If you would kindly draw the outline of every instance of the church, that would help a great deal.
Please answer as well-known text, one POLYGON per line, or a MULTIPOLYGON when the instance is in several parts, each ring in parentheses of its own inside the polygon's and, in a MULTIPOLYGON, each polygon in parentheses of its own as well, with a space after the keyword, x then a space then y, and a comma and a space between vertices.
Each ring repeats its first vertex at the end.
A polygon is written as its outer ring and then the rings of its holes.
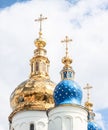
POLYGON ((66 46, 66 53, 64 57, 62 59, 63 67, 60 72, 61 80, 60 82, 56 84, 52 81, 50 79, 49 72, 50 62, 47 56, 47 50, 45 49, 46 43, 42 35, 42 22, 47 19, 47 18, 40 15, 39 19, 34 20, 40 23, 39 35, 38 37, 34 42, 36 48, 34 51, 34 55, 31 59, 30 61, 31 71, 28 79, 23 82, 20 84, 18 86, 12 93, 10 97, 10 103, 12 110, 11 114, 9 116, 9 130, 102 130, 102 128, 96 123, 94 118, 95 114, 93 110, 93 103, 90 102, 90 93, 89 91, 92 87, 88 84, 83 88, 87 90, 87 100, 86 100, 84 105, 81 104, 82 99, 83 95, 82 91, 83 91, 76 81, 75 80, 75 72, 72 67, 72 59, 73 58, 69 57, 68 44, 73 40, 66 36, 64 40, 60 41, 67 45, 66 46))

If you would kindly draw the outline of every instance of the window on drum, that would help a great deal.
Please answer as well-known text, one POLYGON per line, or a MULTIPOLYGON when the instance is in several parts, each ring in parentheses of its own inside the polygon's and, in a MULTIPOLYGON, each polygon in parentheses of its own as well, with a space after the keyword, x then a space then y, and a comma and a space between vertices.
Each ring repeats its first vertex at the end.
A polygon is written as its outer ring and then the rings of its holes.
POLYGON ((34 123, 30 124, 30 130, 34 130, 34 124, 32 124, 34 123))

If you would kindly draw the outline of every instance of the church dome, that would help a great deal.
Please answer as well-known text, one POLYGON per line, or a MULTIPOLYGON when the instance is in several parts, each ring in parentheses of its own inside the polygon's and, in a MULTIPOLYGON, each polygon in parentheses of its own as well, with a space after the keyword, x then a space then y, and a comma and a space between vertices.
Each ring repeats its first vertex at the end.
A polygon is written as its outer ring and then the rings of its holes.
POLYGON ((31 78, 23 82, 15 89, 11 95, 10 100, 11 106, 13 110, 19 110, 17 109, 22 110, 46 110, 54 106, 53 95, 52 97, 53 93, 53 92, 55 85, 53 82, 48 79, 37 79, 31 78))
POLYGON ((88 124, 88 130, 102 130, 102 129, 98 124, 93 121, 89 121, 88 124))
POLYGON ((42 39, 37 39, 35 42, 35 46, 36 44, 37 48, 34 52, 34 57, 30 60, 31 62, 31 71, 30 78, 19 85, 14 91, 11 95, 10 99, 10 103, 13 110, 15 111, 26 110, 24 109, 31 110, 46 110, 54 106, 53 96, 53 92, 55 85, 50 79, 48 71, 49 69, 49 65, 50 61, 48 59, 45 55, 46 55, 46 50, 44 48, 44 43, 45 43, 42 39))
POLYGON ((50 62, 46 55, 47 52, 45 48, 46 44, 42 37, 42 29, 41 24, 42 20, 46 19, 47 18, 43 18, 41 14, 40 17, 40 18, 34 21, 39 21, 40 23, 39 39, 38 37, 34 42, 36 48, 34 51, 34 55, 30 61, 31 71, 29 79, 23 82, 15 89, 11 95, 10 100, 10 104, 13 110, 14 111, 10 114, 9 118, 10 122, 13 116, 13 115, 20 111, 27 110, 34 110, 45 111, 54 106, 53 92, 55 87, 55 83, 54 83, 50 80, 49 73, 49 68, 50 62))
POLYGON ((69 36, 67 36, 66 35, 65 40, 61 41, 66 43, 66 56, 62 58, 62 62, 64 65, 64 66, 61 72, 61 77, 62 81, 59 83, 58 84, 55 88, 53 96, 54 96, 55 105, 57 106, 63 104, 75 104, 79 105, 81 104, 82 96, 82 91, 79 85, 74 81, 74 77, 75 73, 71 66, 72 60, 68 55, 68 46, 67 46, 68 44, 67 43, 71 41, 73 41, 67 37, 69 36))
POLYGON ((75 81, 69 80, 62 80, 56 87, 54 91, 54 96, 55 104, 56 106, 62 104, 76 104, 80 105, 81 103, 82 96, 82 92, 80 87, 75 81))
POLYGON ((95 113, 93 111, 93 104, 94 103, 90 102, 90 89, 94 88, 91 86, 87 83, 87 85, 83 88, 87 90, 87 101, 85 103, 85 107, 87 108, 88 112, 88 125, 87 123, 88 130, 102 130, 102 128, 95 122, 94 117, 95 117, 95 113))

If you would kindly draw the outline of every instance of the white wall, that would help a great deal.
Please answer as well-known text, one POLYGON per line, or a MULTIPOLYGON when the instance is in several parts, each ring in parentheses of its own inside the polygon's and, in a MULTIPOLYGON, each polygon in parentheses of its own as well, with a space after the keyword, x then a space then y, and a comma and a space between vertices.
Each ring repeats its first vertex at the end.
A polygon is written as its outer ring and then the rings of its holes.
POLYGON ((66 106, 62 106, 56 107, 48 112, 49 124, 48 122, 49 126, 48 124, 48 130, 87 130, 87 112, 85 108, 81 106, 75 105, 64 105, 66 106))
POLYGON ((11 130, 13 130, 14 127, 14 130, 30 130, 30 124, 33 123, 35 128, 35 130, 48 130, 48 119, 46 113, 46 111, 24 111, 20 112, 15 115, 14 116, 12 120, 11 130))

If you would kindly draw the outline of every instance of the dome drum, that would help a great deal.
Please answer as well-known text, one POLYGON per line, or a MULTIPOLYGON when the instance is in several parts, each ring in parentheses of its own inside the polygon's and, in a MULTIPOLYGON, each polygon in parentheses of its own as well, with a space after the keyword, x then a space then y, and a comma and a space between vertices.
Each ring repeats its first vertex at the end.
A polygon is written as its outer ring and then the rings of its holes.
POLYGON ((45 56, 46 54, 46 50, 42 48, 40 49, 38 49, 34 50, 34 51, 35 56, 42 55, 40 56, 45 56))
POLYGON ((75 75, 75 73, 73 69, 71 68, 73 67, 67 68, 65 66, 61 72, 60 71, 61 75, 61 79, 68 79, 73 80, 75 75))

